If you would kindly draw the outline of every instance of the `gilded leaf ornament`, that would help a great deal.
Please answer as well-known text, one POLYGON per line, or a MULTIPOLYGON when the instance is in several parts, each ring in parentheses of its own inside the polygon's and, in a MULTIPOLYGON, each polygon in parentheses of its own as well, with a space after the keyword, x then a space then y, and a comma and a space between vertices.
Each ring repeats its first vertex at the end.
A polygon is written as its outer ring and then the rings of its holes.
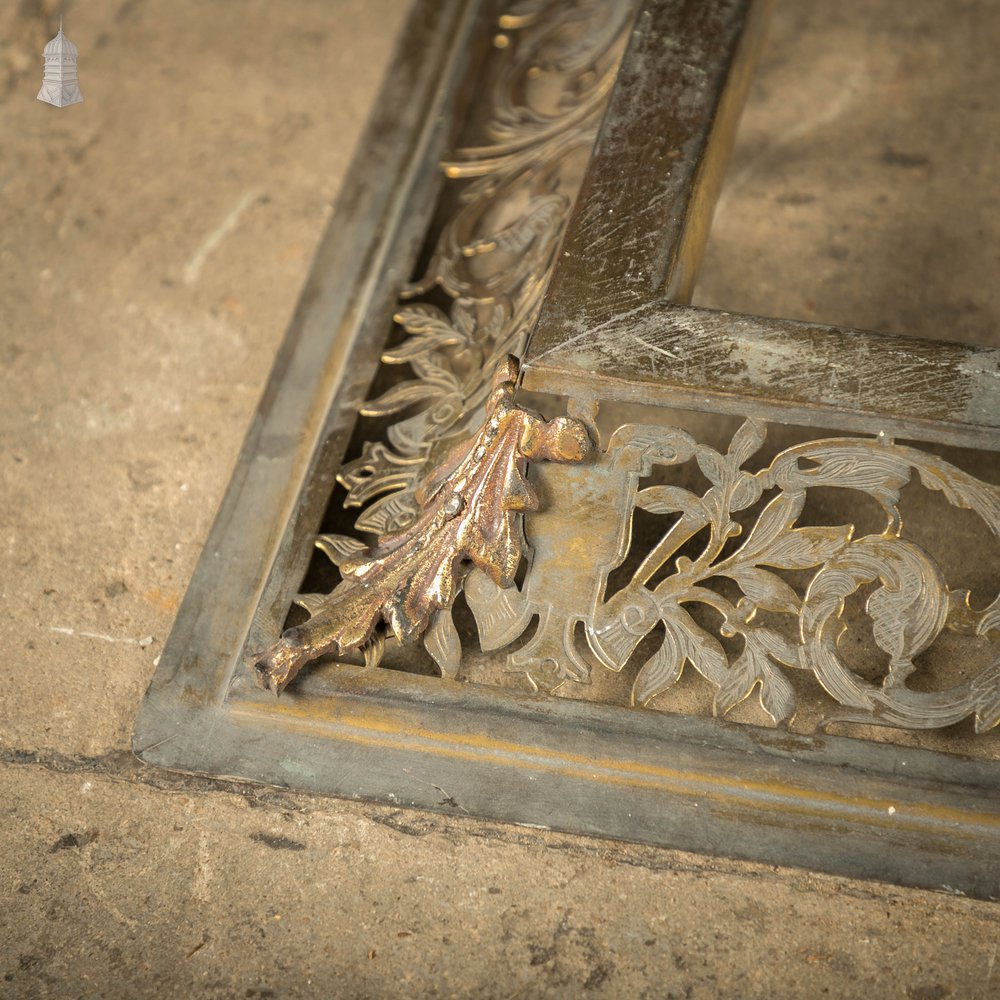
MULTIPOLYGON (((318 546, 338 565, 343 580, 330 594, 302 595, 297 601, 311 615, 307 623, 287 629, 276 643, 255 661, 258 683, 280 693, 305 664, 328 653, 342 655, 350 650, 364 650, 371 659, 382 639, 374 634, 384 621, 399 641, 412 642, 422 635, 440 612, 449 610, 468 570, 474 566, 500 588, 511 587, 523 554, 519 514, 538 507, 538 497, 525 478, 526 461, 580 462, 590 450, 590 439, 582 423, 562 416, 546 421, 513 403, 518 368, 510 357, 495 372, 482 426, 476 435, 456 447, 423 481, 415 498, 422 511, 410 527, 381 536, 371 548, 343 536, 320 536, 318 546)), ((444 669, 458 657, 457 636, 446 617, 433 626, 426 646, 444 669)))

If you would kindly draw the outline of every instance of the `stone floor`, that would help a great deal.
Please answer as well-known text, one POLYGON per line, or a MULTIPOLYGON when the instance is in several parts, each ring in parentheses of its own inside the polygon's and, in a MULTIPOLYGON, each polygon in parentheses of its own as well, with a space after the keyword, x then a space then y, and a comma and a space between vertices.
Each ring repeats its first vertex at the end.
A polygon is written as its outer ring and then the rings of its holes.
MULTIPOLYGON (((400 0, 213 0, 96 0, 62 3, 67 33, 79 47, 83 104, 61 110, 37 102, 41 48, 57 27, 57 0, 10 0, 0 8, 0 778, 0 998, 389 996, 896 997, 918 1000, 995 996, 1000 982, 1000 907, 962 898, 300 795, 166 774, 138 765, 128 750, 131 724, 218 503, 406 9, 400 0)), ((702 303, 994 344, 1000 327, 1000 112, 995 101, 1000 72, 989 43, 1000 34, 1000 6, 983 0, 941 5, 931 0, 784 0, 747 110, 705 264, 702 303)))

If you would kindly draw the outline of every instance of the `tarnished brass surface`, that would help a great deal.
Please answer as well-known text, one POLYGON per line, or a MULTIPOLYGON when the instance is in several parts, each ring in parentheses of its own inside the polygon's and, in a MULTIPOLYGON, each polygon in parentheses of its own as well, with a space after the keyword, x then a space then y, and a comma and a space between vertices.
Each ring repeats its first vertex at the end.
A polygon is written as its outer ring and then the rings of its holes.
MULTIPOLYGON (((931 453, 940 441, 997 448, 995 358, 939 345, 911 349, 900 338, 686 308, 721 164, 768 4, 737 0, 526 0, 504 15, 487 0, 418 0, 207 545, 135 728, 134 748, 147 763, 407 806, 463 810, 473 815, 1000 898, 1000 785, 994 737, 971 739, 972 725, 876 740, 806 731, 823 703, 829 717, 899 726, 940 726, 971 715, 981 732, 997 723, 996 490, 931 453), (548 394, 530 405, 583 423, 595 447, 577 463, 523 462, 550 453, 513 409, 496 470, 452 489, 443 482, 472 469, 496 367, 509 353, 521 358, 521 388, 548 394), (910 518, 915 493, 982 534, 982 567, 963 577, 921 533, 923 506, 910 518), (278 700, 258 688, 246 664, 270 646, 277 688, 301 665, 304 646, 279 641, 300 590, 314 614, 307 653, 331 649, 278 700), (928 657, 964 646, 941 680, 928 657), (315 536, 343 573, 338 585, 325 555, 313 556, 315 536), (832 429, 805 438, 782 422, 832 429), (923 451, 895 444, 892 437, 933 442, 923 451), (398 643, 427 624, 423 645, 398 643), (752 724, 765 709, 779 731, 752 724), (823 507, 824 490, 851 502, 823 507), (670 701, 697 687, 699 703, 670 701), (751 419, 732 435, 729 414, 751 419), (886 346, 899 370, 877 360, 886 346)), ((579 453, 586 444, 575 423, 563 423, 579 453)))
POLYGON ((499 588, 510 588, 523 555, 519 513, 537 508, 539 499, 524 477, 526 461, 580 462, 590 450, 590 439, 582 423, 562 416, 547 422, 513 403, 517 363, 510 357, 494 373, 483 424, 477 434, 463 442, 422 481, 413 498, 422 511, 410 527, 383 536, 369 549, 347 536, 322 535, 316 544, 337 564, 344 579, 330 594, 301 595, 297 602, 311 614, 308 623, 290 628, 254 665, 259 683, 280 693, 305 664, 325 654, 365 649, 366 658, 377 664, 384 638, 375 631, 383 620, 400 641, 412 642, 430 628, 426 646, 446 675, 457 671, 460 644, 449 611, 466 574, 473 566, 499 588))
POLYGON ((553 301, 546 301, 536 338, 561 337, 563 321, 595 328, 658 297, 685 304, 691 297, 732 141, 774 0, 644 0, 582 185, 578 206, 564 242, 562 258, 552 283, 553 301))
POLYGON ((870 433, 881 429, 895 437, 939 442, 1000 451, 1000 349, 860 331, 800 321, 737 314, 682 306, 658 299, 593 328, 584 323, 544 329, 544 335, 531 342, 523 360, 523 385, 533 391, 690 408, 741 415, 750 412, 774 421, 870 433))

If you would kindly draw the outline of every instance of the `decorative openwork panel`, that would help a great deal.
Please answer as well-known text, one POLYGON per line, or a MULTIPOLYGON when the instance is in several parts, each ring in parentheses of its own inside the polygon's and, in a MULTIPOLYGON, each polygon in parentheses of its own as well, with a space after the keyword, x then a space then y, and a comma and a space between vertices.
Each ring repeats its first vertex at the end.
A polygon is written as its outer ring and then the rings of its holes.
POLYGON ((999 896, 1000 494, 975 456, 1000 447, 996 351, 690 308, 688 301, 767 6, 750 0, 599 2, 595 0, 526 0, 498 10, 484 0, 442 4, 418 3, 205 553, 136 728, 137 752, 167 766, 434 808, 458 801, 466 813, 999 896), (972 560, 938 549, 927 525, 953 516, 972 560))
POLYGON ((712 712, 722 715, 756 691, 763 709, 775 724, 789 724, 798 707, 789 674, 798 670, 811 673, 834 702, 822 722, 869 723, 919 729, 950 726, 973 714, 976 732, 986 732, 1000 721, 1000 653, 992 635, 1000 626, 1000 600, 978 611, 970 607, 968 590, 950 587, 937 561, 904 530, 899 508, 900 490, 912 480, 979 516, 984 548, 1000 533, 1000 497, 995 489, 928 453, 883 439, 826 438, 789 447, 756 471, 747 469, 765 439, 765 424, 752 418, 738 428, 724 453, 699 442, 678 427, 628 424, 616 428, 592 465, 538 473, 552 505, 530 520, 534 559, 522 592, 503 592, 477 573, 466 588, 485 648, 504 648, 534 614, 540 625, 531 640, 507 660, 539 685, 589 682, 594 658, 601 668, 620 672, 647 638, 655 636, 655 649, 644 658, 631 684, 631 704, 646 707, 671 689, 687 666, 713 686, 712 712), (939 691, 913 689, 906 681, 919 671, 919 658, 947 628, 968 638, 957 651, 971 665, 986 645, 989 662, 963 682, 939 691), (852 523, 800 524, 810 490, 833 488, 851 491, 850 507, 876 506, 882 530, 859 534, 852 523), (839 646, 848 629, 870 629, 876 649, 861 673, 851 668, 839 646), (637 539, 629 525, 636 510, 661 516, 661 534, 637 539), (709 485, 704 491, 685 488, 677 472, 693 462, 709 485), (865 594, 864 617, 846 615, 845 604, 865 594), (609 580, 630 555, 633 568, 613 587, 609 580), (641 485, 658 470, 676 474, 659 476, 656 485, 641 485), (586 647, 578 641, 577 626, 582 624, 586 647))

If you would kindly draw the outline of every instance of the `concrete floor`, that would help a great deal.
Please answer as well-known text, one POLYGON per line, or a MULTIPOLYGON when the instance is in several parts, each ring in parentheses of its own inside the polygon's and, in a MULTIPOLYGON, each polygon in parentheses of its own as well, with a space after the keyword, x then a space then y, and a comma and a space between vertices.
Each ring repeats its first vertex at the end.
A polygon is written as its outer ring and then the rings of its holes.
MULTIPOLYGON (((0 687, 0 997, 582 996, 695 997, 991 997, 1000 983, 1000 907, 960 898, 262 789, 169 775, 138 765, 127 750, 134 715, 207 532, 401 22, 405 5, 393 0, 230 0, 100 0, 63 4, 67 32, 79 48, 84 104, 61 110, 36 102, 42 46, 56 26, 56 0, 10 1, 0 7, 0 687)), ((987 342, 1000 329, 998 153, 997 65, 988 48, 1000 29, 1000 9, 984 0, 941 8, 932 1, 784 2, 751 100, 708 252, 700 301, 715 305, 987 342)))

